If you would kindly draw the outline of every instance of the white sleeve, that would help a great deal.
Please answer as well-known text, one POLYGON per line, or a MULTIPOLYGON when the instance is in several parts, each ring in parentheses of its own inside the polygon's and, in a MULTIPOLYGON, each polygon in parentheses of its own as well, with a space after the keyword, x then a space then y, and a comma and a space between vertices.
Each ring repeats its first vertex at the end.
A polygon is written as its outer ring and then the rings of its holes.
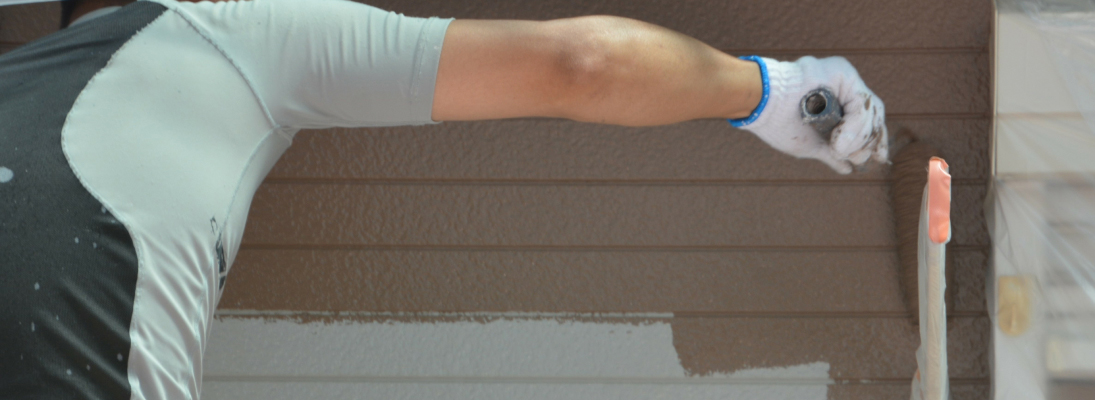
POLYGON ((276 125, 297 128, 384 126, 432 123, 431 115, 437 72, 443 40, 451 19, 415 18, 344 0, 252 0, 243 1, 164 4, 182 14, 231 60, 249 82, 276 125))

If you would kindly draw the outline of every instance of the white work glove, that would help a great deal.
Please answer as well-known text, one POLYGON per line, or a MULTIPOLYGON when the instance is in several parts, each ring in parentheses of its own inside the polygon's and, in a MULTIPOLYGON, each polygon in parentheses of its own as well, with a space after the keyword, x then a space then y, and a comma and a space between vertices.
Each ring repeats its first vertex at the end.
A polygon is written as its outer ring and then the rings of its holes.
POLYGON ((764 96, 756 109, 748 118, 729 120, 732 125, 751 131, 775 149, 796 157, 820 160, 839 173, 848 175, 853 169, 853 165, 861 165, 872 158, 883 163, 887 162, 888 154, 884 104, 864 83, 853 66, 843 57, 816 58, 808 56, 793 62, 783 62, 772 59, 751 56, 742 58, 759 63, 764 83, 764 96), (800 102, 808 92, 823 87, 828 88, 836 97, 843 109, 843 120, 833 129, 829 143, 802 119, 800 102))

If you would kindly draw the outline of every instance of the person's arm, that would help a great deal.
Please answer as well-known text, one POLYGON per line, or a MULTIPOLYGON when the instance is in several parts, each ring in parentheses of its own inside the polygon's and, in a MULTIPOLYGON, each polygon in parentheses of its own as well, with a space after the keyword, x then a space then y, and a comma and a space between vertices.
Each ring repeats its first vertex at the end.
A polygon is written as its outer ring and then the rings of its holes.
POLYGON ((738 118, 747 116, 757 107, 762 95, 761 75, 757 64, 732 57, 685 35, 655 25, 619 17, 592 16, 542 22, 516 21, 457 20, 451 24, 445 37, 438 72, 432 115, 435 120, 446 121, 528 117, 557 117, 581 121, 633 126, 658 125, 703 118, 738 118))
POLYGON ((592 16, 540 22, 512 21, 456 20, 448 27, 441 50, 431 114, 434 121, 474 120, 523 117, 558 117, 581 121, 633 126, 658 125, 703 118, 727 118, 735 126, 751 131, 774 148, 796 157, 821 160, 839 173, 848 173, 871 158, 885 163, 888 156, 883 102, 865 85, 853 66, 840 56, 820 59, 805 57, 791 63, 751 56, 749 61, 734 58, 685 35, 654 25, 620 17, 592 16), (824 87, 834 93, 844 110, 844 117, 827 139, 804 123, 799 101, 811 91, 824 87))

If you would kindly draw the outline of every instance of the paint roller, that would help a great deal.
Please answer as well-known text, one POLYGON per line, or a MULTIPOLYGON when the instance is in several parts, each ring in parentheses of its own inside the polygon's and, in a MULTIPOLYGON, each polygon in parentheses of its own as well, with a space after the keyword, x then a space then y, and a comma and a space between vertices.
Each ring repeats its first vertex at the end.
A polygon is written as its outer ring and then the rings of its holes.
POLYGON ((836 97, 828 88, 822 87, 809 92, 800 100, 800 110, 804 123, 810 125, 814 130, 820 134, 825 141, 829 141, 831 136, 832 131, 841 121, 843 117, 843 110, 836 97))

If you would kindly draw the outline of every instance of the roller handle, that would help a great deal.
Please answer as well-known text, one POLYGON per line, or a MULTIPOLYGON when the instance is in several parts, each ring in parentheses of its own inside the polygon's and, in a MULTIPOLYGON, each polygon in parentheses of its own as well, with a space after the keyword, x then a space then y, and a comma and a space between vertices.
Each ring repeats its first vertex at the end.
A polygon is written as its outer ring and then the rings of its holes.
POLYGON ((804 123, 808 124, 817 132, 821 135, 824 140, 829 141, 831 136, 832 130, 841 122, 843 115, 842 107, 834 94, 827 88, 822 87, 809 92, 803 97, 800 103, 801 112, 804 123))

